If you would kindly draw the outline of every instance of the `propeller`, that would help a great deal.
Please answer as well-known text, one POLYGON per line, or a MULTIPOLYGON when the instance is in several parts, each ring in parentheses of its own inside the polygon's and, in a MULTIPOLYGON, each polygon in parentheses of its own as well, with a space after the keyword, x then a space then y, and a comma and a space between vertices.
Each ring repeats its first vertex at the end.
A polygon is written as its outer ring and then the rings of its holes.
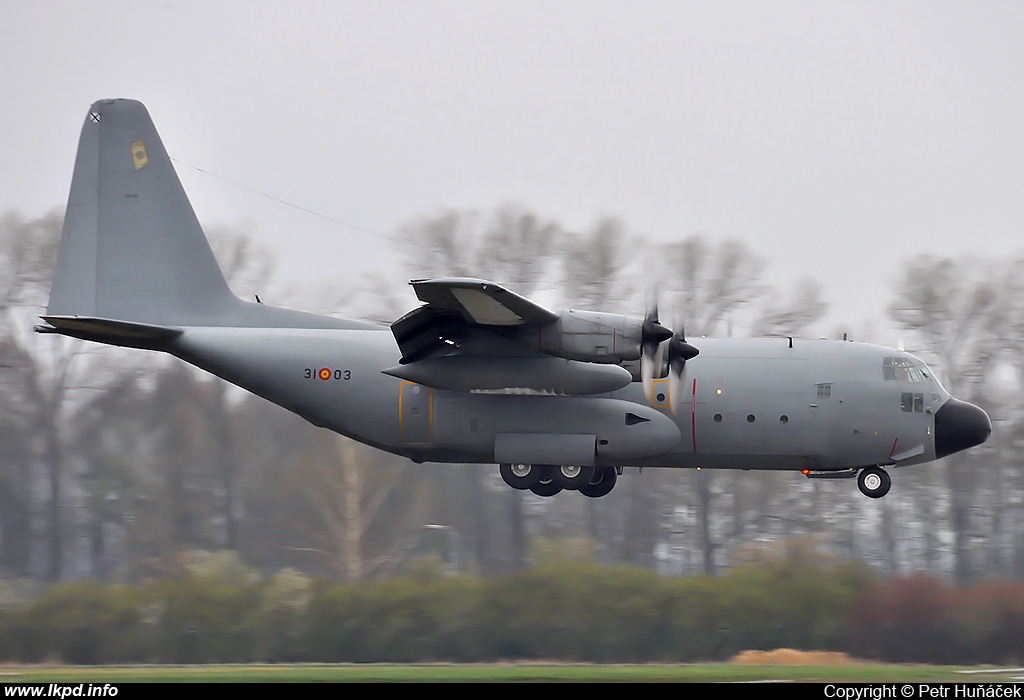
POLYGON ((663 342, 673 337, 672 331, 660 324, 658 318, 658 308, 656 302, 644 318, 641 331, 641 376, 645 397, 650 400, 653 380, 656 374, 660 375, 663 364, 663 342))
POLYGON ((685 370, 685 363, 699 354, 699 350, 686 341, 684 324, 680 323, 674 324, 678 330, 674 332, 662 325, 659 321, 657 301, 650 307, 643 321, 641 333, 641 378, 645 396, 649 402, 651 398, 654 378, 662 378, 667 364, 671 409, 675 415, 683 393, 682 388, 682 376, 685 370))
POLYGON ((640 333, 640 378, 643 383, 643 393, 650 401, 650 391, 655 375, 662 375, 662 368, 665 358, 663 351, 663 343, 672 337, 672 332, 657 321, 657 303, 655 303, 644 317, 640 333))
POLYGON ((669 372, 669 391, 671 399, 671 408, 674 415, 677 411, 682 393, 682 375, 685 369, 685 364, 687 360, 691 359, 699 354, 699 350, 685 341, 685 328, 680 324, 676 324, 679 330, 673 334, 667 345, 667 357, 669 372))

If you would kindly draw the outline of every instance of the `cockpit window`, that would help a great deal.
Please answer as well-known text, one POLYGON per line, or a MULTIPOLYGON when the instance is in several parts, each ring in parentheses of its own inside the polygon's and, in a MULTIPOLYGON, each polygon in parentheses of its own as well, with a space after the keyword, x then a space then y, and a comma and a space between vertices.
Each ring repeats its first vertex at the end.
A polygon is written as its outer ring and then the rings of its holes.
POLYGON ((913 394, 910 392, 903 392, 901 395, 901 408, 902 412, 912 412, 913 408, 913 394))
POLYGON ((924 406, 924 395, 920 393, 903 392, 901 395, 901 412, 914 412, 919 413, 923 412, 924 406))
POLYGON ((885 357, 883 360, 883 376, 886 381, 912 382, 922 382, 930 378, 928 374, 909 359, 905 357, 885 357))

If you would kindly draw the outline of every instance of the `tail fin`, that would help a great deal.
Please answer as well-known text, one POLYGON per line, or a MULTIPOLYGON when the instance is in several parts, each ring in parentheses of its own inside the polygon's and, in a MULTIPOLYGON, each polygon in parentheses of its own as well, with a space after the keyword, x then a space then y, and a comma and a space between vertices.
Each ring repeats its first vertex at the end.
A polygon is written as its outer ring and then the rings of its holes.
POLYGON ((48 316, 81 316, 158 325, 214 325, 240 303, 230 291, 146 108, 137 101, 117 99, 99 101, 90 108, 81 135, 48 308, 48 316))

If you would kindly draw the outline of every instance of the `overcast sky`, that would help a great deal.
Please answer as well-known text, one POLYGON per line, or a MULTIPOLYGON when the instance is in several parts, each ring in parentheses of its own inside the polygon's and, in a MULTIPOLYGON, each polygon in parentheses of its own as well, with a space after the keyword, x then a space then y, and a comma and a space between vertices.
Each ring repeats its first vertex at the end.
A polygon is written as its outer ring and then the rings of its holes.
POLYGON ((834 316, 883 315, 902 262, 919 254, 1006 256, 1024 252, 1024 2, 801 2, 612 2, 586 1, 240 2, 36 2, 0 0, 0 90, 9 100, 0 137, 0 208, 32 217, 65 204, 79 131, 90 103, 104 97, 131 97, 146 102, 203 223, 251 226, 262 244, 281 256, 281 275, 301 283, 351 274, 352 262, 393 268, 384 240, 403 222, 447 208, 489 210, 512 201, 577 229, 602 215, 619 216, 633 232, 666 242, 700 232, 712 240, 738 238, 769 260, 772 281, 808 275, 826 284, 834 316), (372 233, 297 211, 189 168, 193 166, 372 233))

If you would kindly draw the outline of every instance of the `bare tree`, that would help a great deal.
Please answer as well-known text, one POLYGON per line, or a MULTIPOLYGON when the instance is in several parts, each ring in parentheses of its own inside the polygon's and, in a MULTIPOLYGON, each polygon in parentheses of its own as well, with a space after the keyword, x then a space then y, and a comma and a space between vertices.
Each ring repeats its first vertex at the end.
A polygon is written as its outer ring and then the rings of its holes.
POLYGON ((761 306, 754 324, 752 335, 759 336, 799 336, 812 324, 820 320, 827 309, 827 303, 823 301, 820 284, 813 280, 804 278, 798 282, 791 296, 781 301, 773 299, 761 306))
MULTIPOLYGON (((1009 309, 1001 303, 998 275, 992 265, 977 261, 924 257, 910 262, 897 290, 897 297, 890 308, 890 315, 901 327, 914 333, 924 352, 931 356, 948 389, 956 396, 984 405, 986 398, 984 394, 985 382, 1005 347, 1000 335, 1009 309)), ((988 448, 943 459, 938 468, 944 469, 950 502, 948 516, 953 538, 952 552, 955 578, 962 582, 975 577, 979 565, 972 553, 974 534, 981 525, 975 505, 982 480, 979 471, 969 466, 989 457, 988 448)), ((928 515, 939 515, 928 509, 928 515)))
POLYGON ((730 315, 758 300, 767 291, 760 279, 765 263, 741 242, 729 240, 713 246, 700 236, 693 236, 678 243, 668 244, 661 248, 660 255, 668 267, 660 272, 659 284, 673 309, 685 321, 687 333, 691 335, 712 335, 718 332, 721 325, 730 320, 730 315))
POLYGON ((42 463, 46 477, 46 528, 47 554, 46 579, 55 581, 61 577, 64 565, 64 508, 65 462, 60 433, 62 409, 67 386, 68 367, 78 347, 75 341, 51 339, 52 354, 46 363, 43 354, 29 351, 26 346, 35 315, 42 313, 50 282, 62 220, 56 213, 35 220, 23 222, 13 215, 6 215, 0 223, 0 314, 4 319, 4 346, 8 358, 4 368, 7 383, 21 386, 17 395, 23 403, 17 411, 23 416, 31 416, 24 426, 29 429, 18 436, 42 463))

